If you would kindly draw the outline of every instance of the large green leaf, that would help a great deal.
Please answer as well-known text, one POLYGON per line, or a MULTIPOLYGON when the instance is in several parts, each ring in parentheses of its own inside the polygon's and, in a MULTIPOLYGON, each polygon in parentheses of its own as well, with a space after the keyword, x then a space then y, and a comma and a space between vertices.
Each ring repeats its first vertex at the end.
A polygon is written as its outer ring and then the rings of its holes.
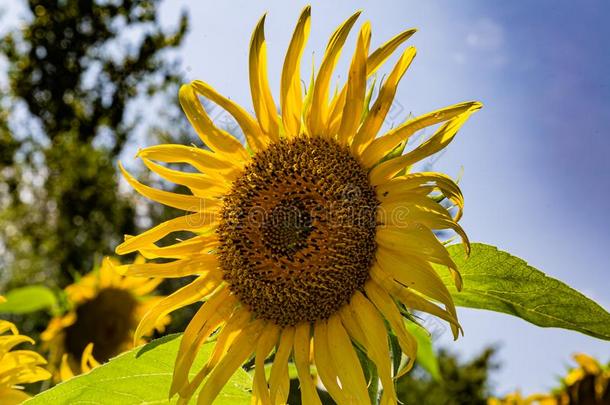
POLYGON ((610 314, 593 301, 564 283, 548 276, 528 264, 523 260, 486 244, 474 243, 471 254, 467 260, 461 246, 454 245, 448 248, 461 273, 465 284, 461 292, 456 291, 450 276, 447 272, 440 272, 444 282, 448 286, 456 304, 460 306, 501 312, 516 316, 541 327, 555 327, 574 330, 601 339, 610 340, 610 314))
POLYGON ((41 310, 49 310, 52 312, 57 310, 58 306, 57 298, 53 291, 46 287, 41 285, 34 285, 10 290, 5 296, 6 302, 0 304, 0 313, 21 314, 25 314, 41 310))
POLYGON ((406 322, 405 325, 409 331, 415 338, 417 340, 418 346, 416 361, 418 362, 420 366, 428 372, 434 380, 439 381, 442 379, 439 366, 438 359, 433 349, 431 334, 422 327, 412 322, 406 322))
MULTIPOLYGON (((145 346, 129 351, 94 369, 87 374, 73 378, 38 395, 25 403, 29 405, 68 404, 80 403, 95 404, 168 404, 177 402, 176 396, 170 403, 168 396, 174 363, 182 335, 170 335, 154 341, 145 346)), ((230 405, 250 404, 250 396, 251 379, 244 370, 238 369, 214 403, 230 405)), ((210 355, 214 343, 210 343, 203 346, 195 360, 193 370, 199 370, 210 355)))

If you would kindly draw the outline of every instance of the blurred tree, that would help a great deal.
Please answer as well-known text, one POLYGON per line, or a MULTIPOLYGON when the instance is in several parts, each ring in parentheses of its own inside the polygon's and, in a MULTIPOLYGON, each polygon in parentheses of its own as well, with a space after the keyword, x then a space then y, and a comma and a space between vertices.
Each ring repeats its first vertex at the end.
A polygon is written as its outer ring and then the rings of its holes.
POLYGON ((115 161, 135 134, 159 132, 158 123, 151 124, 159 115, 154 112, 152 98, 163 97, 160 108, 166 110, 168 104, 175 105, 176 84, 181 81, 178 65, 167 52, 181 45, 188 26, 188 18, 183 14, 175 31, 167 31, 161 27, 157 12, 160 0, 81 1, 77 0, 31 0, 26 3, 32 18, 19 28, 0 37, 0 55, 6 59, 8 68, 7 88, 0 97, 0 269, 0 290, 10 280, 11 286, 39 280, 62 285, 71 280, 74 273, 89 271, 102 254, 110 254, 125 234, 135 234, 136 221, 135 208, 125 195, 119 193, 115 161), (141 101, 149 111, 139 111, 135 106, 141 101))
POLYGON ((487 400, 491 395, 491 390, 489 378, 490 373, 499 368, 499 364, 494 361, 495 347, 488 347, 480 355, 468 362, 460 362, 457 357, 442 349, 438 353, 439 366, 442 380, 436 381, 420 367, 416 364, 415 368, 397 382, 397 392, 399 400, 405 404, 448 405, 487 405, 487 400))

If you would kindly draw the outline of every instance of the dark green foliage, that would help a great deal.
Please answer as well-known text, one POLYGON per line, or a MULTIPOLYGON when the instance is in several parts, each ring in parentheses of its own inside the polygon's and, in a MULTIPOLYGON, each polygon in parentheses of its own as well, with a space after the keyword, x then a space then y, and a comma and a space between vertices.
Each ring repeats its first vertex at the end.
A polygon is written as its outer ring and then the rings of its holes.
POLYGON ((485 405, 491 393, 489 375, 500 366, 494 360, 496 349, 492 347, 484 350, 479 356, 468 362, 460 362, 459 359, 445 350, 441 349, 438 354, 439 363, 442 381, 435 381, 422 369, 416 364, 415 369, 400 379, 397 384, 397 392, 399 400, 405 404, 448 405, 485 405))
POLYGON ((133 203, 119 191, 116 161, 130 140, 138 133, 151 134, 159 129, 158 115, 153 111, 138 115, 137 100, 145 101, 147 108, 154 103, 147 99, 163 97, 162 106, 175 105, 176 84, 181 81, 178 67, 169 52, 181 44, 188 27, 187 17, 183 15, 175 31, 161 29, 157 16, 158 0, 79 1, 75 0, 30 0, 27 4, 32 18, 19 29, 0 38, 0 52, 8 62, 8 90, 0 99, 0 281, 0 288, 38 281, 63 286, 72 280, 75 273, 84 273, 93 268, 102 255, 111 254, 124 235, 136 233, 136 215, 133 203))

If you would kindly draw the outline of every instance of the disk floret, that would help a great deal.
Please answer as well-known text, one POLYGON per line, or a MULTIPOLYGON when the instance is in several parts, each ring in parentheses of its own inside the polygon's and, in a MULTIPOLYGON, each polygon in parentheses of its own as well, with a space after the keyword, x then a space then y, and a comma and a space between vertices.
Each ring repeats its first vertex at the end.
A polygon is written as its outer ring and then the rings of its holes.
POLYGON ((134 313, 138 303, 129 291, 116 288, 108 288, 100 291, 96 297, 80 305, 76 310, 76 321, 66 329, 65 343, 67 352, 76 358, 80 357, 86 347, 90 342, 94 343, 93 356, 100 361, 106 361, 119 353, 122 345, 131 338, 130 333, 134 323, 138 323, 134 313))
POLYGON ((231 289, 257 316, 282 325, 293 325, 299 322, 326 319, 348 301, 356 290, 361 290, 367 279, 376 248, 375 239, 377 199, 364 169, 350 151, 333 140, 320 137, 301 137, 291 140, 282 140, 254 156, 225 198, 218 233, 220 241, 220 263, 231 289))

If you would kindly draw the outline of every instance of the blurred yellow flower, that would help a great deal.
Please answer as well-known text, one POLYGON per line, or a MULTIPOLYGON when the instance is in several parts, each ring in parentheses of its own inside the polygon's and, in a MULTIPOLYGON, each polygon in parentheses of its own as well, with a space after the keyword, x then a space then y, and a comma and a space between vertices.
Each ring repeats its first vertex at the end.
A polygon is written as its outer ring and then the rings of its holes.
POLYGON ((592 357, 583 353, 578 353, 573 356, 574 360, 578 363, 578 367, 572 368, 562 380, 562 386, 551 393, 547 394, 535 394, 524 398, 518 392, 511 394, 502 399, 493 398, 488 401, 488 405, 605 405, 610 404, 610 364, 602 366, 592 357))
POLYGON ((578 353, 573 356, 574 360, 578 363, 578 367, 571 369, 567 375, 562 379, 562 387, 556 390, 551 394, 545 396, 541 402, 542 405, 570 405, 574 404, 601 405, 610 404, 610 364, 603 366, 590 356, 583 353, 578 353))
MULTIPOLYGON (((33 351, 27 350, 13 350, 13 348, 22 343, 35 343, 32 339, 26 336, 20 335, 15 325, 7 321, 0 320, 0 404, 5 405, 19 404, 30 397, 23 389, 22 384, 27 384, 46 380, 51 378, 51 374, 43 367, 47 361, 39 354, 33 351)), ((0 302, 5 299, 0 296, 0 302)))
POLYGON ((391 109, 397 86, 416 54, 413 46, 404 50, 379 89, 372 107, 366 81, 416 30, 406 30, 370 53, 370 23, 365 23, 360 29, 346 84, 330 96, 330 82, 345 40, 360 13, 352 15, 332 34, 318 72, 304 98, 299 66, 309 33, 310 7, 306 7, 300 16, 283 64, 279 109, 268 86, 264 16, 252 35, 249 58, 249 75, 255 117, 202 81, 195 81, 180 88, 179 98, 185 113, 208 150, 179 145, 157 145, 138 151, 146 166, 162 178, 187 187, 193 194, 180 194, 152 188, 140 183, 121 167, 128 182, 143 196, 189 213, 163 223, 139 235, 129 237, 116 250, 119 255, 139 251, 144 257, 176 260, 120 266, 120 271, 128 276, 167 277, 198 276, 194 281, 166 298, 145 315, 136 333, 136 339, 170 312, 198 301, 205 301, 186 329, 176 361, 170 396, 178 394, 184 403, 200 388, 199 403, 211 403, 238 367, 255 355, 254 403, 286 403, 289 385, 288 362, 293 358, 300 382, 303 404, 321 403, 309 367, 315 363, 318 376, 334 400, 340 404, 368 403, 367 383, 353 343, 357 344, 377 367, 383 389, 382 403, 396 403, 387 326, 393 331, 406 358, 400 373, 410 370, 417 352, 416 341, 404 326, 411 310, 428 312, 449 322, 456 339, 460 330, 452 298, 431 264, 449 268, 459 289, 461 278, 443 243, 435 235, 432 230, 451 229, 461 237, 468 251, 469 243, 458 222, 464 205, 461 191, 449 177, 435 172, 411 173, 412 165, 446 147, 471 114, 481 108, 480 102, 460 103, 411 119, 377 137, 391 109), (245 135, 247 147, 214 123, 199 101, 200 96, 217 104, 234 117, 245 135), (190 370, 199 347, 218 330, 213 352, 206 365, 191 378, 190 370), (433 136, 402 155, 402 147, 418 130, 440 124, 433 136), (196 235, 161 248, 156 242, 179 230, 196 235), (199 172, 177 170, 155 162, 190 164, 199 172), (265 362, 274 353, 269 376, 265 375, 265 362), (455 209, 455 215, 437 201, 443 198, 455 209))
MULTIPOLYGON (((71 308, 66 314, 53 318, 41 336, 45 347, 49 352, 50 367, 56 381, 63 381, 81 373, 87 372, 92 368, 144 341, 140 338, 134 343, 133 334, 140 320, 149 309, 161 301, 164 297, 149 295, 163 279, 132 278, 115 273, 114 268, 118 263, 112 264, 112 259, 106 258, 98 270, 93 271, 65 289, 68 302, 71 308)), ((151 334, 154 330, 163 331, 169 321, 169 317, 162 317, 141 335, 151 334)))

